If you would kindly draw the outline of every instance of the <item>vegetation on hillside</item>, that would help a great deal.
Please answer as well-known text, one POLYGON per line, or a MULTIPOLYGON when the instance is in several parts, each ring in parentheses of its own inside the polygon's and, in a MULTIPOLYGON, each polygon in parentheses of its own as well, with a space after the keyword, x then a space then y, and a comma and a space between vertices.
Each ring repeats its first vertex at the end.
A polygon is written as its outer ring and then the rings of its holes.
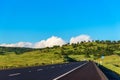
POLYGON ((50 52, 61 55, 72 55, 70 54, 79 55, 83 54, 87 57, 91 57, 89 56, 92 55, 96 58, 98 58, 102 55, 110 55, 115 54, 120 55, 120 41, 113 41, 107 40, 105 41, 101 40, 103 41, 95 40, 97 41, 87 42, 83 42, 75 44, 68 44, 61 46, 63 47, 57 46, 56 46, 49 48, 49 47, 42 49, 36 49, 28 48, 24 48, 12 47, 14 48, 10 47, 0 47, 0 54, 3 55, 7 53, 5 52, 14 52, 16 54, 22 54, 26 52, 34 51, 39 50, 41 54, 42 53, 48 53, 50 52))
POLYGON ((16 68, 21 67, 37 66, 41 65, 54 64, 67 62, 74 61, 78 61, 91 59, 97 61, 98 61, 102 60, 103 62, 103 65, 108 68, 111 69, 119 74, 120 66, 119 61, 120 63, 120 41, 112 41, 108 40, 104 41, 95 40, 97 41, 87 42, 83 42, 75 44, 68 44, 64 45, 61 47, 59 46, 49 47, 41 49, 23 48, 19 48, 13 47, 15 48, 9 47, 0 47, 0 69, 16 68), (100 57, 105 56, 104 60, 100 57))

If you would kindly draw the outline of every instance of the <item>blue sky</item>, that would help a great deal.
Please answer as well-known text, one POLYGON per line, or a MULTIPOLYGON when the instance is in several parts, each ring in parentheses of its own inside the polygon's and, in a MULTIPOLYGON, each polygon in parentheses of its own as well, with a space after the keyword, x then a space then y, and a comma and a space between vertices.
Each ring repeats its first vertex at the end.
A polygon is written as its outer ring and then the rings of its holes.
POLYGON ((56 36, 60 37, 66 41, 69 41, 70 38, 76 36, 83 34, 89 35, 92 39, 109 40, 120 40, 120 4, 119 6, 120 2, 119 0, 0 0, 0 44, 5 43, 15 43, 20 41, 29 42, 35 42, 46 39, 52 36, 56 36))

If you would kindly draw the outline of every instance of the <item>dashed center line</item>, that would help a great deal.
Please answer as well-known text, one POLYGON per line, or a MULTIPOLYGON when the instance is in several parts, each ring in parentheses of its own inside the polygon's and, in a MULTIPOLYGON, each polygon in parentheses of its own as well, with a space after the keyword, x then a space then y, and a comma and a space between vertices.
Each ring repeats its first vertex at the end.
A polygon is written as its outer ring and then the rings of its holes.
POLYGON ((29 72, 31 72, 30 70, 29 72))
POLYGON ((53 65, 51 68, 55 68, 53 65))
POLYGON ((37 69, 37 71, 42 71, 44 69, 37 69))
POLYGON ((20 75, 22 73, 13 73, 15 74, 10 74, 7 76, 11 76, 9 77, 20 75))

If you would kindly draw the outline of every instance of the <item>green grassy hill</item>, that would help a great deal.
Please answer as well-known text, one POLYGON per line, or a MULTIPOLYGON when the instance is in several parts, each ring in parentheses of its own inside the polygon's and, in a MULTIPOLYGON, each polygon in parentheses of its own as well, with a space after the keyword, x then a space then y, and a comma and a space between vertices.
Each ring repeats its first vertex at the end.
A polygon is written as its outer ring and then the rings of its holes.
POLYGON ((49 48, 49 47, 41 49, 22 48, 16 48, 4 47, 0 47, 0 69, 6 69, 15 68, 24 67, 37 66, 42 65, 55 64, 67 62, 74 61, 91 60, 93 60, 114 71, 119 74, 120 74, 120 41, 102 41, 96 40, 98 41, 90 42, 83 42, 75 44, 68 44, 61 46, 63 47, 57 46, 56 46, 49 48), (104 56, 104 59, 101 59, 101 56, 104 56))

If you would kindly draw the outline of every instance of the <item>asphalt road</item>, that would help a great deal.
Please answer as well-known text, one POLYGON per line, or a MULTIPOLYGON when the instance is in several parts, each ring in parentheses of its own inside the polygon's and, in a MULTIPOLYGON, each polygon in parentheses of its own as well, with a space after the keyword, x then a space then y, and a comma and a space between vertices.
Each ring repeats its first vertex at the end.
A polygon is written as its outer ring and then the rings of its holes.
POLYGON ((62 77, 60 77, 57 79, 55 80, 108 80, 108 79, 104 74, 96 65, 94 62, 91 61, 89 62, 85 65, 84 66, 77 69, 67 75, 66 75, 62 77))
POLYGON ((23 68, 19 69, 5 70, 1 70, 0 73, 0 80, 51 80, 55 79, 55 78, 60 76, 70 71, 80 67, 80 66, 86 64, 84 63, 88 63, 84 61, 85 62, 77 62, 69 63, 61 64, 51 65, 43 66, 35 67, 23 68))

